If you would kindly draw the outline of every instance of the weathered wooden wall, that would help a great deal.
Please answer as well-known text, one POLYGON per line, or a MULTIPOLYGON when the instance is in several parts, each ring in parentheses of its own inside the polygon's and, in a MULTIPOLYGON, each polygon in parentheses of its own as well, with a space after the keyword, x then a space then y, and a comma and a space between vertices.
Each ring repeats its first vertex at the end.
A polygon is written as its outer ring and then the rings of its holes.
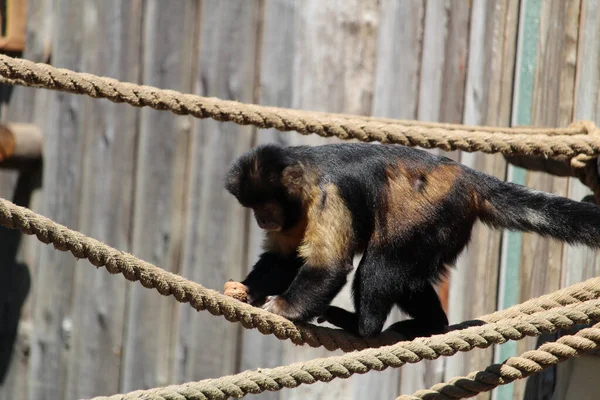
MULTIPOLYGON (((26 58, 68 68, 179 91, 269 105, 407 119, 505 126, 529 124, 563 127, 576 118, 600 121, 600 62, 600 0, 334 0, 172 0, 167 3, 159 0, 29 0, 26 58)), ((244 127, 55 92, 18 87, 0 89, 2 120, 37 123, 45 134, 44 171, 22 173, 0 169, 0 195, 123 250, 219 291, 227 278, 242 279, 259 255, 261 234, 249 216, 223 189, 222 182, 228 165, 250 147, 267 142, 318 144, 336 140, 244 127)), ((200 312, 93 267, 18 233, 0 228, 0 400, 75 399, 226 375, 243 370, 268 367, 334 354, 321 349, 300 348, 200 312)), ((451 323, 473 318, 599 274, 597 253, 526 234, 494 232, 478 224, 472 242, 450 277, 448 310, 451 323)), ((361 398, 389 399, 477 369, 537 345, 534 339, 392 370, 254 396, 261 398, 361 398)), ((432 150, 492 175, 579 200, 589 192, 579 181, 509 167, 502 156, 432 150)), ((552 391, 555 374, 552 369, 543 376, 480 395, 478 399, 533 399, 552 391)), ((335 298, 338 305, 351 306, 348 289, 335 298)), ((402 317, 395 311, 389 321, 402 317)))

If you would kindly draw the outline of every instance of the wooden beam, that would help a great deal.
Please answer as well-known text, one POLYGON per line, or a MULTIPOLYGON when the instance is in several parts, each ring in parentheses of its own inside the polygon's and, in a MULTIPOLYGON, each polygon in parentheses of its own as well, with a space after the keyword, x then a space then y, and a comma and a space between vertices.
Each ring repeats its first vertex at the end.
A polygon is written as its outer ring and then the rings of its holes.
POLYGON ((0 124, 0 168, 15 168, 19 169, 24 168, 38 162, 42 159, 43 147, 43 137, 40 130, 36 125, 18 123, 0 124))
POLYGON ((6 0, 6 25, 5 34, 0 37, 0 50, 5 51, 20 52, 24 51, 26 38, 27 5, 27 0, 6 0))

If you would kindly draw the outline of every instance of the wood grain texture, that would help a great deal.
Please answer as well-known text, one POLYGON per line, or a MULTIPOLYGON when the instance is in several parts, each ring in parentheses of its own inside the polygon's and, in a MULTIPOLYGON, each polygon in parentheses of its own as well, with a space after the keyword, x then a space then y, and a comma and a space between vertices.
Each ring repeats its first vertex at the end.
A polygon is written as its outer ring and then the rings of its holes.
MULTIPOLYGON (((424 87, 425 96, 434 96, 442 90, 434 79, 421 82, 421 69, 433 67, 430 71, 435 74, 443 61, 439 59, 427 59, 428 67, 423 66, 424 27, 426 14, 425 2, 400 2, 383 0, 381 6, 378 39, 375 90, 372 113, 375 116, 410 119, 415 119, 420 111, 423 118, 437 117, 437 107, 428 108, 424 105, 419 108, 419 86, 424 87)), ((410 393, 423 387, 425 365, 406 365, 398 372, 387 372, 389 376, 388 390, 397 390, 388 397, 396 396, 400 393, 410 393)), ((396 308, 390 316, 389 320, 400 320, 401 314, 396 308)), ((437 41, 432 41, 428 49, 435 55, 437 41)))
MULTIPOLYGON (((35 237, 20 234, 16 231, 0 228, 0 263, 2 271, 0 275, 0 299, 1 318, 3 323, 0 329, 0 366, 0 400, 24 400, 29 398, 29 376, 31 364, 31 345, 33 329, 33 311, 38 284, 36 271, 39 253, 43 246, 35 237), (10 316, 5 315, 6 311, 10 316)), ((15 88, 11 87, 1 89, 9 94, 8 101, 2 108, 2 121, 23 121, 37 124, 44 132, 47 126, 49 109, 47 101, 51 93, 23 87, 15 88)), ((46 61, 45 56, 51 36, 52 23, 54 16, 51 2, 44 0, 29 0, 27 47, 23 55, 27 59, 41 62, 46 61)), ((11 199, 17 204, 39 211, 43 208, 43 193, 39 188, 41 181, 41 170, 31 174, 18 174, 14 171, 8 175, 10 180, 0 177, 0 197, 11 199)))
POLYGON ((423 28, 425 13, 424 3, 416 1, 404 3, 391 0, 382 0, 381 9, 381 18, 378 39, 375 90, 373 105, 373 116, 414 119, 417 113, 419 96, 418 89, 423 43, 423 28))
MULTIPOLYGON (((423 26, 422 56, 419 77, 417 119, 425 121, 462 122, 465 82, 467 69, 470 8, 469 2, 444 1, 426 2, 423 26)), ((430 386, 443 378, 444 367, 447 359, 441 359, 407 366, 402 369, 401 393, 411 393, 421 388, 430 386)), ((438 149, 426 150, 458 161, 461 152, 445 152, 438 149)), ((447 289, 449 284, 447 280, 438 286, 438 292, 441 297, 447 289)), ((390 76, 390 80, 396 79, 390 76)))
MULTIPOLYGON (((485 1, 479 0, 473 2, 470 37, 469 59, 465 98, 464 123, 475 125, 509 126, 510 122, 510 105, 512 101, 512 81, 516 49, 515 45, 518 17, 518 1, 510 0, 485 1), (488 44, 495 43, 494 47, 488 44)), ((500 260, 501 233, 490 229, 480 224, 476 224, 473 233, 473 239, 467 250, 458 261, 456 269, 451 276, 449 321, 456 323, 495 311, 497 304, 495 294, 498 286, 498 268, 500 260)), ((492 362, 493 348, 469 353, 459 353, 446 361, 445 380, 465 374, 477 369, 483 369, 492 362)), ((495 176, 501 179, 505 178, 506 164, 502 156, 462 152, 460 162, 468 166, 495 176)), ((490 398, 490 393, 483 393, 476 398, 485 399, 490 398)))
MULTIPOLYGON (((241 280, 246 269, 247 213, 224 188, 225 176, 230 164, 251 146, 253 127, 205 121, 194 121, 194 133, 191 144, 193 164, 190 174, 190 192, 189 213, 183 259, 183 275, 221 292, 224 284, 228 279, 241 280)), ((260 2, 225 2, 212 0, 203 2, 199 51, 198 56, 199 72, 195 85, 201 95, 252 103, 255 89, 255 76, 260 2)), ((183 313, 181 322, 187 324, 187 328, 180 333, 180 344, 183 355, 181 377, 185 380, 209 378, 234 373, 238 367, 240 326, 204 313, 199 314, 192 311, 183 313)))
MULTIPOLYGON (((377 115, 385 110, 386 105, 390 107, 390 102, 399 101, 399 107, 390 114, 383 114, 390 117, 429 120, 434 121, 439 118, 439 103, 443 89, 442 78, 445 60, 444 46, 446 41, 448 15, 446 2, 414 2, 406 9, 398 2, 391 7, 403 7, 393 12, 382 7, 383 12, 390 15, 389 20, 382 16, 379 51, 384 51, 378 62, 378 81, 385 81, 387 85, 399 80, 408 79, 415 82, 416 86, 408 90, 399 88, 397 93, 382 93, 378 85, 376 88, 376 97, 373 114, 377 115), (385 75, 380 75, 382 71, 379 62, 387 63, 406 58, 406 65, 402 65, 396 70, 385 70, 385 75), (393 45, 398 36, 392 36, 384 30, 393 29, 406 24, 406 31, 400 33, 407 41, 400 41, 401 46, 393 45), (378 103, 378 99, 383 95, 388 103, 378 103), (395 48, 383 50, 382 43, 395 48), (436 32, 432 31, 441 28, 436 32)), ((426 379, 429 371, 443 368, 444 361, 437 360, 411 365, 406 365, 393 376, 398 382, 399 393, 410 393, 427 386, 426 379)), ((395 307, 389 319, 401 320, 408 317, 395 307)), ((439 149, 426 150, 436 155, 441 153, 439 149)))
MULTIPOLYGON (((537 57, 532 102, 532 124, 539 126, 566 126, 572 121, 575 80, 575 68, 580 0, 572 0, 561 2, 542 2, 541 8, 537 57)), ((560 287, 563 245, 555 240, 544 239, 537 235, 523 234, 522 238, 520 282, 520 302, 556 290, 560 287)), ((566 197, 568 180, 537 172, 528 172, 526 178, 527 186, 566 197)), ((517 347, 519 354, 532 348, 536 340, 529 338, 519 342, 517 347)), ((515 398, 524 397, 526 381, 520 381, 515 384, 515 398)), ((545 384, 539 387, 540 392, 532 397, 540 396, 550 388, 545 384)))
MULTIPOLYGON (((580 33, 578 44, 576 82, 574 114, 574 120, 589 119, 600 125, 600 86, 593 84, 600 81, 600 61, 597 56, 600 52, 600 27, 597 23, 600 17, 600 2, 593 0, 581 0, 580 33)), ((600 274, 600 265, 598 261, 598 252, 584 247, 565 245, 561 286, 567 286, 600 274)), ((569 188, 568 197, 579 201, 592 192, 577 179, 569 179, 569 188)))
MULTIPOLYGON (((260 46, 257 69, 259 79, 255 94, 256 101, 261 104, 284 107, 290 107, 292 103, 293 72, 292 67, 295 55, 295 24, 301 22, 296 19, 297 6, 293 3, 274 0, 266 0, 262 12, 262 34, 258 46, 260 46)), ((270 368, 283 365, 284 348, 291 345, 266 336, 255 330, 242 330, 240 348, 239 370, 243 371, 248 369, 263 368, 270 368)), ((244 274, 249 273, 262 251, 263 231, 259 228, 250 212, 246 212, 248 249, 244 274)), ((289 145, 293 135, 273 129, 253 131, 252 145, 258 145, 268 143, 278 143, 282 145, 289 145)), ((282 392, 265 392, 256 397, 263 399, 277 399, 282 396, 282 392)))
MULTIPOLYGON (((378 26, 380 19, 379 2, 374 0, 362 1, 335 1, 325 2, 312 0, 299 3, 289 2, 294 4, 293 47, 287 51, 293 51, 291 83, 292 92, 291 107, 332 112, 347 112, 369 115, 374 94, 378 26)), ((384 398, 394 396, 396 392, 396 385, 389 372, 355 377, 350 380, 304 386, 292 391, 282 391, 280 396, 287 399, 322 398, 363 398, 366 389, 373 396, 384 398)), ((299 348, 285 344, 282 364, 341 353, 327 351, 323 349, 299 348)), ((340 141, 311 136, 290 135, 290 143, 315 145, 340 141)), ((353 310, 348 284, 332 303, 353 310)), ((351 273, 349 281, 354 277, 351 273)))
MULTIPOLYGON (((72 293, 74 272, 76 260, 69 254, 57 251, 44 245, 40 252, 37 274, 37 283, 34 316, 29 396, 34 399, 65 399, 66 381, 72 334, 72 293)), ((63 93, 53 93, 48 96, 46 105, 49 109, 47 124, 43 130, 45 134, 45 145, 43 178, 44 190, 44 204, 41 211, 46 216, 71 228, 78 229, 83 155, 82 151, 83 143, 81 112, 81 103, 76 97, 63 93)), ((73 33, 80 32, 83 26, 82 9, 75 0, 56 0, 54 11, 54 30, 52 38, 52 47, 55 52, 52 61, 56 66, 77 70, 81 69, 81 36, 73 33)))
MULTIPOLYGON (((574 120, 587 119, 600 125, 600 105, 599 88, 597 84, 600 79, 600 63, 598 57, 600 53, 600 26, 597 22, 600 18, 600 3, 595 0, 581 0, 581 8, 576 70, 574 120)), ((596 371, 599 363, 598 358, 585 357, 570 360, 557 366, 556 373, 556 385, 553 399, 560 400, 571 398, 575 391, 579 391, 576 395, 578 399, 593 398, 597 393, 593 378, 586 377, 587 371, 596 371)), ((598 258, 598 252, 584 247, 564 245, 561 286, 563 287, 600 275, 600 264, 598 258)), ((569 185, 568 196, 573 199, 579 201, 592 192, 576 179, 569 179, 569 185)))
MULTIPOLYGON (((81 135, 84 140, 83 186, 79 227, 82 232, 123 251, 131 251, 131 232, 137 128, 139 109, 89 98, 81 99, 83 124, 81 135)), ((71 358, 69 362, 66 399, 74 399, 119 393, 127 289, 131 287, 125 281, 88 265, 82 265, 76 269, 73 302, 73 329, 71 358)), ((86 1, 84 8, 85 30, 82 35, 83 60, 82 69, 89 72, 126 81, 139 82, 142 4, 140 0, 130 1, 110 0, 105 2, 86 1)))
MULTIPOLYGON (((541 0, 521 0, 519 6, 519 24, 513 89, 514 93, 511 118, 511 125, 530 125, 535 71, 536 66, 539 30, 539 20, 541 5, 541 0)), ((522 234, 517 231, 504 231, 502 239, 502 245, 500 265, 500 276, 498 288, 498 308, 503 309, 519 303, 519 293, 522 234)), ((501 362, 509 357, 517 355, 517 342, 508 342, 496 348, 494 354, 494 362, 501 362)), ((506 181, 524 185, 526 173, 524 169, 508 164, 506 181)), ((504 400, 513 399, 514 383, 500 387, 492 392, 492 399, 504 400)))
MULTIPOLYGON (((185 205, 184 196, 185 190, 183 177, 187 158, 187 145, 190 133, 186 123, 188 119, 149 109, 142 109, 140 115, 139 137, 137 147, 132 243, 132 253, 171 272, 179 272, 182 237, 182 221, 185 205)), ((174 365, 178 303, 173 299, 167 299, 139 285, 133 285, 130 289, 124 355, 122 366, 121 392, 164 385, 174 382, 174 365)), ((190 61, 194 48, 194 40, 180 40, 188 36, 186 18, 193 18, 198 2, 191 0, 172 2, 166 10, 162 2, 157 0, 145 1, 142 35, 144 41, 142 58, 143 68, 142 83, 186 92, 191 90, 190 61)))

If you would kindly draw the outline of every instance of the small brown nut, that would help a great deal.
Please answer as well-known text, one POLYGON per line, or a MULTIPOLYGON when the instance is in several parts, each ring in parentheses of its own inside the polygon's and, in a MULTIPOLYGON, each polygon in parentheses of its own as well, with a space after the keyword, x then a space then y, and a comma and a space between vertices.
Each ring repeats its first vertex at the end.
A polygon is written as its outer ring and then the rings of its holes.
POLYGON ((236 282, 232 280, 230 280, 224 284, 224 295, 235 298, 237 300, 245 303, 248 302, 247 287, 240 282, 236 282))

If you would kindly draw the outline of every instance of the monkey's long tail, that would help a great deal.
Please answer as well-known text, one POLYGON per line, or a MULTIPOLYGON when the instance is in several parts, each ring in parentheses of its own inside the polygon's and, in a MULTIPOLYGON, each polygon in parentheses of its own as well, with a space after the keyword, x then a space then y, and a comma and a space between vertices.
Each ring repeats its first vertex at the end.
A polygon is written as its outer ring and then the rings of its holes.
POLYGON ((593 248, 600 248, 600 207, 594 204, 581 202, 569 199, 552 194, 538 191, 519 185, 508 182, 504 182, 492 177, 478 174, 476 191, 479 195, 479 217, 482 222, 492 227, 536 233, 543 236, 548 236, 572 244, 583 244, 593 248))

